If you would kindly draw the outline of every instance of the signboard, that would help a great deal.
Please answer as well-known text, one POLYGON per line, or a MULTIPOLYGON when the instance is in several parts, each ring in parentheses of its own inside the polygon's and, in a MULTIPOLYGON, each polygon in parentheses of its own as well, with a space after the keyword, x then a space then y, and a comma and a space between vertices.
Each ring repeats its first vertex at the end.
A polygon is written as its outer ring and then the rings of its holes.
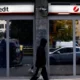
POLYGON ((34 5, 30 4, 32 5, 25 4, 27 5, 0 5, 0 13, 33 13, 34 11, 34 5))
POLYGON ((69 13, 76 14, 80 14, 80 5, 53 5, 49 4, 48 8, 48 12, 51 13, 64 14, 71 14, 69 13))

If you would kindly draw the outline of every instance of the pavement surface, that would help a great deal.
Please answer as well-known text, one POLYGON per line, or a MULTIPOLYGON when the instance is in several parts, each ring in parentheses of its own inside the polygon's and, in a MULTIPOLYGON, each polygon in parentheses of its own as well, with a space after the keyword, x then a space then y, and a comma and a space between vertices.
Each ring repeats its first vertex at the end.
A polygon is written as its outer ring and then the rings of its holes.
MULTIPOLYGON (((4 78, 0 78, 0 80, 31 80, 28 78, 22 77, 24 78, 20 77, 17 77, 13 78, 15 77, 6 78, 2 77, 4 78)), ((80 80, 80 78, 75 78, 73 79, 48 79, 51 80, 80 80)), ((40 80, 44 80, 42 79, 37 79, 40 80)))
MULTIPOLYGON (((4 69, 0 68, 0 80, 30 80, 30 77, 33 75, 27 71, 29 70, 31 66, 33 61, 32 58, 33 57, 25 56, 24 57, 22 62, 23 64, 23 66, 15 67, 17 68, 14 67, 10 68, 10 77, 5 77, 6 75, 6 69, 4 69)), ((76 77, 71 77, 70 78, 70 74, 72 76, 73 72, 73 65, 62 65, 64 66, 60 65, 57 66, 53 65, 55 66, 50 66, 50 72, 53 77, 52 77, 48 80, 80 80, 80 65, 77 66, 77 73, 79 76, 75 78, 76 77), (63 76, 60 76, 61 75, 63 76), (68 77, 65 77, 66 76, 68 77)), ((44 80, 41 78, 37 79, 40 80, 44 80)))

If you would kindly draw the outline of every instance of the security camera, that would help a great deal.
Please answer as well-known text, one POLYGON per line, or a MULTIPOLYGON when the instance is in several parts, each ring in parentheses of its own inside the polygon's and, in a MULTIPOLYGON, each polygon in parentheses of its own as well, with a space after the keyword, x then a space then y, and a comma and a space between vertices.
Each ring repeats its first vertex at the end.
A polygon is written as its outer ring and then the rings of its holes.
POLYGON ((39 11, 47 11, 47 9, 43 7, 39 8, 39 11))
POLYGON ((45 17, 46 15, 47 17, 48 11, 47 13, 47 8, 43 7, 40 7, 39 10, 40 14, 45 17))

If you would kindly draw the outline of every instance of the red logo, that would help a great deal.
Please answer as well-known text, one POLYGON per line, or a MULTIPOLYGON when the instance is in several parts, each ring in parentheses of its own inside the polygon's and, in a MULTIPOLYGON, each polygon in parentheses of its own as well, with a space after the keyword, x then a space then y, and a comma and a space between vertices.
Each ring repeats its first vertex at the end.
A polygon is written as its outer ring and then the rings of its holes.
POLYGON ((78 6, 74 6, 73 10, 74 12, 78 12, 79 10, 78 6))

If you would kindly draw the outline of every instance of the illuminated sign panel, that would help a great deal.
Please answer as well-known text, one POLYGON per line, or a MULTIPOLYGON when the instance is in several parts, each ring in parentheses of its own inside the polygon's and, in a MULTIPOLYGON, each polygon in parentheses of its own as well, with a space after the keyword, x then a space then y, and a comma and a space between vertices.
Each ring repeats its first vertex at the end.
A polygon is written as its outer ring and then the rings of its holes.
POLYGON ((0 13, 33 13, 34 11, 34 5, 0 5, 0 13))
POLYGON ((78 5, 51 5, 49 4, 48 8, 48 12, 51 13, 66 14, 73 13, 80 14, 80 6, 78 5))

